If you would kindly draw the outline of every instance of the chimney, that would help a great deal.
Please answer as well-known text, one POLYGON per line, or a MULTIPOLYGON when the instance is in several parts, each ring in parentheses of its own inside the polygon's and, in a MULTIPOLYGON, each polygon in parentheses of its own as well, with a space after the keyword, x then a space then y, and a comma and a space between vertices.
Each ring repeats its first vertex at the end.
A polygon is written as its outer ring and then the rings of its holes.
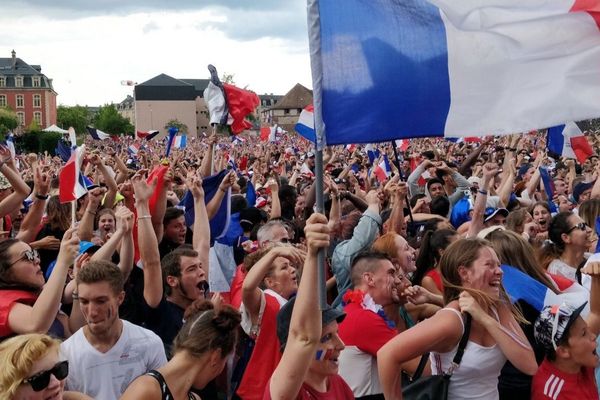
POLYGON ((12 69, 15 70, 16 68, 16 53, 14 49, 13 49, 11 53, 12 57, 12 69))

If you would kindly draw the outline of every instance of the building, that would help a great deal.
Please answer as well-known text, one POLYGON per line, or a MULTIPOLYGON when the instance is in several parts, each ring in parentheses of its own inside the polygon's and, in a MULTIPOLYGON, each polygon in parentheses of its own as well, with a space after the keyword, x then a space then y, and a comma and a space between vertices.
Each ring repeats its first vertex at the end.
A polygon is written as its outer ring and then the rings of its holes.
POLYGON ((126 99, 116 105, 116 109, 121 116, 129 120, 132 125, 135 125, 134 99, 132 95, 127 95, 126 99))
POLYGON ((52 87, 52 80, 41 73, 41 65, 29 65, 21 59, 16 57, 16 53, 13 49, 10 58, 0 58, 0 107, 8 106, 15 111, 19 120, 20 129, 30 126, 33 120, 42 129, 56 123, 57 117, 57 94, 52 87))
POLYGON ((312 103, 313 99, 312 91, 300 84, 298 82, 293 88, 272 106, 265 109, 261 112, 261 120, 269 123, 276 124, 288 132, 292 132, 302 110, 308 105, 312 103))
POLYGON ((274 95, 272 93, 270 94, 259 95, 260 103, 259 107, 257 112, 260 117, 261 123, 266 124, 272 123, 268 118, 269 114, 267 113, 268 109, 276 105, 278 101, 285 97, 281 95, 274 95))
POLYGON ((171 120, 177 120, 188 127, 187 135, 196 135, 209 130, 209 113, 203 98, 203 91, 209 84, 209 79, 177 79, 165 74, 161 74, 134 87, 134 98, 133 103, 135 126, 137 131, 159 130, 161 136, 166 135, 165 125, 171 120))

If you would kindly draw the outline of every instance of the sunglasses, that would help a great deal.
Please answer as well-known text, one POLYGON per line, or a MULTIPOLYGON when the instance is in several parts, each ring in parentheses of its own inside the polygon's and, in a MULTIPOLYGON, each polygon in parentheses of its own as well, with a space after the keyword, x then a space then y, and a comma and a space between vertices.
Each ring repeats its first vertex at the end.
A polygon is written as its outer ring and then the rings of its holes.
POLYGON ((23 383, 31 385, 33 391, 38 392, 43 390, 47 388, 50 382, 50 376, 53 375, 60 381, 64 380, 68 375, 69 370, 68 365, 68 361, 67 360, 57 363, 51 370, 42 371, 29 378, 23 380, 23 383))
POLYGON ((9 265, 12 266, 21 261, 26 260, 30 262, 34 262, 35 260, 39 260, 39 254, 37 250, 33 249, 24 252, 23 256, 18 259, 9 265))
POLYGON ((569 229, 566 233, 568 234, 572 232, 573 230, 578 229, 582 231, 586 231, 588 226, 585 222, 581 222, 577 224, 569 229))

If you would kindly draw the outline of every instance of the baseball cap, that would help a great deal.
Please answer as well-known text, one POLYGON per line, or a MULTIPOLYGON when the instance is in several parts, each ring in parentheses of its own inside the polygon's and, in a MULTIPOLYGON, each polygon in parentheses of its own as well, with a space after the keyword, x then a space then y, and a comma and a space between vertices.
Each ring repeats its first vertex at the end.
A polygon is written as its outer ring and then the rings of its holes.
POLYGON ((472 176, 467 179, 467 181, 471 184, 469 185, 473 186, 476 184, 479 186, 481 186, 481 178, 474 176, 472 176))
MULTIPOLYGON (((84 253, 90 253, 91 256, 102 247, 100 246, 88 241, 80 241, 79 246, 79 250, 78 255, 82 255, 84 253)), ((48 266, 45 275, 46 280, 49 278, 56 264, 57 260, 53 260, 48 266)))
MULTIPOLYGON (((283 350, 287 341, 293 309, 295 303, 296 297, 292 297, 284 306, 283 305, 277 315, 277 335, 281 346, 281 350, 283 350)), ((339 309, 327 306, 327 309, 321 310, 322 316, 322 325, 324 326, 334 321, 341 323, 347 314, 339 309)))
POLYGON ((573 196, 574 200, 578 203, 579 201, 580 195, 587 190, 591 189, 593 187, 594 183, 595 182, 579 182, 573 189, 573 196))
POLYGON ((537 343, 547 351, 554 350, 560 345, 563 338, 575 321, 580 315, 587 304, 587 301, 578 307, 574 307, 565 303, 558 305, 550 305, 543 308, 534 325, 534 336, 537 343))
POLYGON ((509 215, 509 211, 507 209, 503 208, 499 208, 495 209, 491 207, 490 207, 485 210, 484 219, 484 223, 488 222, 489 221, 495 217, 496 215, 500 214, 506 217, 509 215))
POLYGON ((307 151, 306 157, 309 158, 315 157, 315 156, 314 152, 310 151, 308 153, 307 151))

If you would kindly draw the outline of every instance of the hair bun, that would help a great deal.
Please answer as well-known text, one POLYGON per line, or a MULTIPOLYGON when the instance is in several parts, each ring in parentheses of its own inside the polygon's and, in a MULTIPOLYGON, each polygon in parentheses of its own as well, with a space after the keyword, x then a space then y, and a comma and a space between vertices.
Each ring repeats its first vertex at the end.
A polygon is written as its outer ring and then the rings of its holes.
POLYGON ((214 309, 214 305, 211 301, 204 299, 196 299, 193 303, 189 305, 185 311, 184 316, 184 320, 188 320, 193 319, 196 315, 205 311, 212 310, 214 309))
POLYGON ((235 329, 240 325, 241 319, 241 315, 238 310, 228 305, 224 305, 222 308, 217 311, 212 321, 217 330, 224 332, 229 332, 235 329))

